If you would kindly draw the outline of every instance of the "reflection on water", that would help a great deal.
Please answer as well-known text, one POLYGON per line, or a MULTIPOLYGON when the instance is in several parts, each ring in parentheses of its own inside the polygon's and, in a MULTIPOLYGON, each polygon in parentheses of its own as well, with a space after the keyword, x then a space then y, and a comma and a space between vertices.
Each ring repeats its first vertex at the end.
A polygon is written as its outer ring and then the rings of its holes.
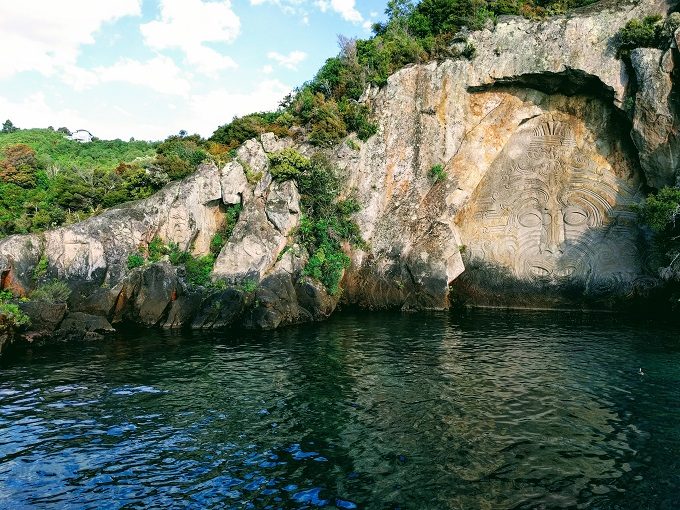
POLYGON ((234 332, 177 336, 153 332, 92 344, 70 344, 0 359, 0 508, 417 508, 680 508, 680 348, 676 325, 626 320, 616 316, 521 312, 477 311, 462 317, 449 315, 347 314, 324 324, 264 333, 234 332))

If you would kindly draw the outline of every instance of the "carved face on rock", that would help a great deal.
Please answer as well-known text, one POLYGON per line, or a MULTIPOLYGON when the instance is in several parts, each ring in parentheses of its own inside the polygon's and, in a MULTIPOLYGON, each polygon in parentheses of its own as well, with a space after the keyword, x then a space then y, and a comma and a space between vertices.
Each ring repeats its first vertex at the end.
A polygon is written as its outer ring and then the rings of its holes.
POLYGON ((589 148, 579 144, 569 123, 550 119, 539 122, 515 135, 473 195, 467 211, 459 222, 463 241, 469 248, 472 257, 510 269, 517 277, 553 283, 568 280, 589 281, 597 274, 597 279, 620 279, 624 273, 636 272, 639 265, 636 244, 638 232, 630 206, 634 200, 635 184, 616 177, 604 159, 589 148))

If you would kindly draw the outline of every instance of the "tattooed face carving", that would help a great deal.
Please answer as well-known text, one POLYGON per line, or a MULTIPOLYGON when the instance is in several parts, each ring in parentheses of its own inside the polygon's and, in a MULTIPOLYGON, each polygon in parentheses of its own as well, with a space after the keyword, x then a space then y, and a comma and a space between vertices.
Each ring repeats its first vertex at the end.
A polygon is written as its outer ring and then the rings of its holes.
POLYGON ((509 268, 518 278, 556 282, 567 279, 586 281, 595 273, 598 277, 616 275, 638 266, 636 242, 638 231, 630 206, 637 191, 636 183, 626 181, 617 177, 601 158, 588 157, 591 149, 578 141, 569 123, 550 118, 541 119, 511 139, 510 144, 479 186, 460 225, 463 241, 470 248, 471 256, 509 268))

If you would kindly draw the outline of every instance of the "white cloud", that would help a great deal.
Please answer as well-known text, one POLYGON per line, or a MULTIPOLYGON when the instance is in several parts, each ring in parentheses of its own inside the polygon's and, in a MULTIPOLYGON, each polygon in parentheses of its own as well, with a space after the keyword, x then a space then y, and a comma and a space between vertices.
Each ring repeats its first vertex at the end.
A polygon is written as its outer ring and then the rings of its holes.
POLYGON ((46 75, 52 75, 56 72, 76 66, 80 45, 95 43, 95 33, 105 24, 127 16, 137 16, 141 14, 140 5, 141 0, 117 0, 113 2, 104 2, 88 0, 71 0, 63 2, 38 0, 0 1, 0 47, 4 48, 0 70, 0 79, 10 77, 22 71, 36 71, 46 75))
POLYGON ((217 127, 230 121, 235 116, 239 116, 254 112, 275 110, 283 97, 291 91, 291 87, 277 80, 265 80, 248 93, 234 93, 222 89, 214 90, 205 94, 193 96, 190 102, 188 115, 182 119, 183 126, 176 126, 177 130, 184 129, 190 132, 197 132, 204 136, 210 136, 217 127))
POLYGON ((284 55, 273 51, 268 53, 267 56, 268 58, 277 62, 281 66, 292 70, 296 70, 299 63, 305 60, 308 54, 298 50, 294 50, 296 51, 291 51, 288 55, 284 55))
POLYGON ((185 95, 189 93, 191 85, 182 75, 181 71, 171 58, 159 55, 152 59, 145 62, 129 59, 122 59, 111 66, 105 67, 99 67, 94 69, 99 82, 122 82, 149 88, 163 94, 178 95, 185 95))
POLYGON ((74 67, 65 70, 62 77, 73 89, 80 92, 102 83, 118 82, 141 86, 162 94, 177 95, 187 95, 190 91, 192 83, 184 76, 182 71, 171 58, 161 55, 157 56, 144 62, 137 60, 124 58, 109 66, 99 66, 90 70, 74 67))
POLYGON ((289 14, 304 13, 304 10, 299 8, 306 3, 307 0, 250 0, 250 4, 255 6, 260 5, 267 3, 271 4, 276 5, 282 9, 284 13, 289 14))
POLYGON ((330 0, 330 4, 332 9, 336 12, 340 14, 345 20, 354 23, 359 23, 363 22, 363 18, 359 11, 355 7, 355 0, 330 0))
POLYGON ((238 37, 240 30, 240 19, 233 11, 229 0, 218 2, 204 2, 200 0, 160 0, 160 19, 139 26, 147 45, 158 50, 177 48, 184 52, 188 64, 200 72, 209 75, 215 75, 218 71, 238 67, 233 59, 205 45, 205 43, 231 43, 238 37))
POLYGON ((318 9, 324 12, 331 10, 341 15, 341 17, 347 21, 357 24, 362 23, 364 19, 360 12, 355 8, 355 0, 316 0, 314 3, 318 9))
POLYGON ((273 66, 271 65, 266 65, 262 67, 261 72, 265 74, 271 74, 274 70, 273 66))

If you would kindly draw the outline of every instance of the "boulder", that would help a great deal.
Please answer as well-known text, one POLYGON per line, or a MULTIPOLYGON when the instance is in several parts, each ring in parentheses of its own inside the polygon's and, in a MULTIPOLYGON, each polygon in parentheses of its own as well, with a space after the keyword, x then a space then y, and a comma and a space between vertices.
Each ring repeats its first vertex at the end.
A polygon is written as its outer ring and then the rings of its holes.
POLYGON ((55 334, 56 339, 66 341, 89 340, 102 340, 106 334, 114 333, 115 329, 111 325, 104 317, 87 314, 79 312, 70 312, 63 321, 55 334))
POLYGON ((48 337, 54 333, 63 321, 67 313, 68 308, 65 303, 50 303, 38 301, 27 301, 19 304, 20 309, 30 318, 30 325, 22 335, 23 339, 31 341, 48 337))

